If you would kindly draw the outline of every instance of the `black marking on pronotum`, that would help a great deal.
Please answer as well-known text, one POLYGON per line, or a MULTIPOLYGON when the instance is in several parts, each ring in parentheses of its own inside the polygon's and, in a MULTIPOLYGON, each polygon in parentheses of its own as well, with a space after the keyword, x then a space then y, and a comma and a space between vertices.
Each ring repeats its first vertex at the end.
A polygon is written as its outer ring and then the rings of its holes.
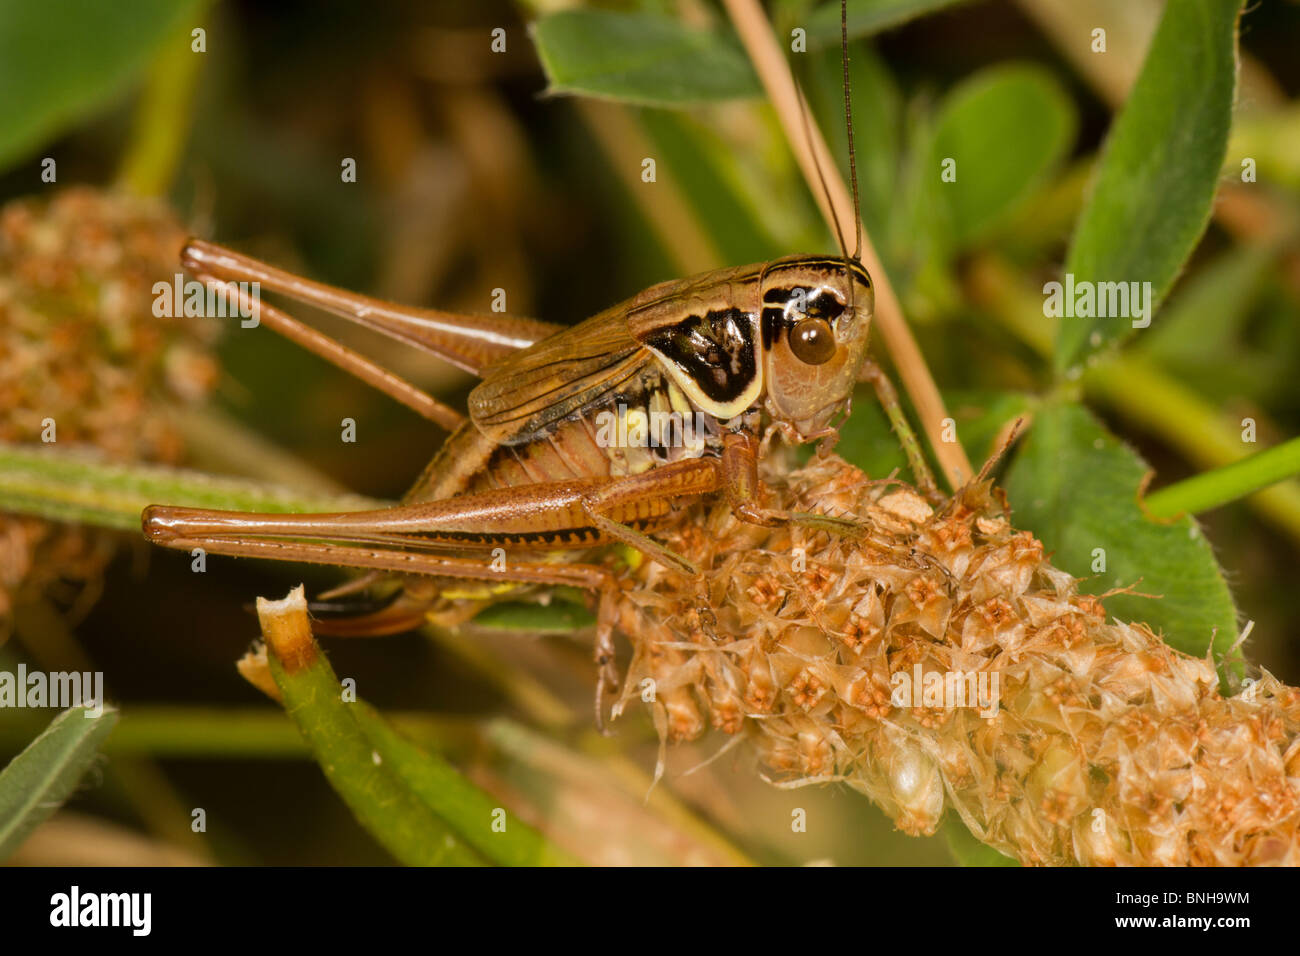
POLYGON ((784 308, 766 307, 761 312, 761 324, 763 347, 765 351, 770 351, 777 339, 778 333, 788 325, 784 308))
POLYGON ((749 315, 737 308, 712 310, 703 316, 693 315, 675 324, 653 332, 645 339, 645 344, 678 366, 710 401, 724 403, 736 400, 754 383, 759 372, 753 324, 749 315))

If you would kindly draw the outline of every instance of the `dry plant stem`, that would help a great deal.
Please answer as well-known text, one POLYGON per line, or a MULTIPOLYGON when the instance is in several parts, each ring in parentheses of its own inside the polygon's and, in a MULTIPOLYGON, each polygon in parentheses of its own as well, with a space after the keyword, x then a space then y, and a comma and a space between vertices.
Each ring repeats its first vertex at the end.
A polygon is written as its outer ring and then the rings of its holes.
MULTIPOLYGON (((802 171, 832 232, 837 220, 846 233, 842 240, 848 243, 856 227, 852 197, 818 127, 802 120, 807 111, 764 11, 757 0, 724 0, 725 6, 767 92, 802 171), (823 176, 830 195, 829 203, 820 186, 823 176)), ((905 389, 914 404, 934 454, 950 487, 957 487, 974 473, 960 443, 942 441, 942 422, 949 417, 936 384, 903 316, 902 308, 868 234, 862 233, 861 259, 875 283, 877 325, 905 389)))
POLYGON ((6 866, 98 866, 102 867, 167 866, 202 866, 211 864, 210 859, 163 841, 144 837, 126 827, 97 818, 69 811, 60 811, 36 830, 6 862, 6 866))
POLYGON ((275 682, 267 655, 266 644, 259 643, 237 660, 235 666, 239 674, 249 683, 277 703, 283 704, 283 696, 275 682))
POLYGON ((284 599, 274 600, 257 597, 256 608, 263 635, 269 646, 280 660, 287 674, 293 674, 308 666, 315 660, 317 653, 310 627, 304 588, 300 585, 291 590, 284 599))
POLYGON ((906 833, 933 834, 946 810, 954 810, 979 839, 1026 864, 1181 865, 1300 864, 1300 692, 1257 670, 1234 696, 1223 697, 1213 662, 1174 651, 1142 623, 1109 622, 1099 599, 1080 593, 1076 579, 1048 563, 1041 542, 1012 526, 1001 494, 987 480, 970 483, 937 513, 911 487, 870 481, 861 472, 834 456, 792 472, 765 474, 777 506, 790 511, 821 511, 853 517, 871 530, 856 540, 793 526, 769 529, 741 525, 724 506, 689 512, 663 538, 704 570, 694 586, 647 562, 629 573, 619 624, 635 646, 621 707, 640 706, 646 686, 655 688, 650 710, 667 740, 694 739, 712 728, 749 737, 765 770, 783 787, 842 781, 873 799, 906 833), (955 698, 959 686, 974 691, 965 701, 955 698))

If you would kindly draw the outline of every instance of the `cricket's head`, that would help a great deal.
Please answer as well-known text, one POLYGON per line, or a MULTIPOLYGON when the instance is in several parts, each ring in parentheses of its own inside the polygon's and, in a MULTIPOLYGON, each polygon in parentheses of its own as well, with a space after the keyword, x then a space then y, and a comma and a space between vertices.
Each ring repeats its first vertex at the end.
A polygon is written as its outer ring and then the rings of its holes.
POLYGON ((791 426, 803 441, 824 436, 833 418, 848 403, 866 354, 874 297, 871 278, 859 262, 850 258, 801 256, 777 260, 766 269, 761 280, 761 322, 765 370, 766 408, 774 420, 791 426))

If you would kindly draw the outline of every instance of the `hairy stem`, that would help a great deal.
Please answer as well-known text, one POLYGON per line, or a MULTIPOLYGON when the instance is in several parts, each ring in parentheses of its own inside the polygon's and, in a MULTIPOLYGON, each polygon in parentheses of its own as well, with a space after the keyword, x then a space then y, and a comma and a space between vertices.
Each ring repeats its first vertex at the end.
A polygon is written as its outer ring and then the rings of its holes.
POLYGON ((112 464, 60 449, 0 444, 0 511, 33 515, 53 520, 77 522, 119 530, 139 530, 141 512, 148 504, 161 503, 244 511, 268 511, 280 513, 361 510, 384 506, 382 502, 358 496, 306 494, 272 485, 158 466, 112 464))

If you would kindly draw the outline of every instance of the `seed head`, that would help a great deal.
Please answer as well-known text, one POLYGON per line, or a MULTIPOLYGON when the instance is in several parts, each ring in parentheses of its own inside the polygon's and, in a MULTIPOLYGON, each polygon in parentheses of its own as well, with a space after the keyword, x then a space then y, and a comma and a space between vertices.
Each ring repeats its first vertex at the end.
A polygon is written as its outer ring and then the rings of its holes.
MULTIPOLYGON (((215 323, 153 315, 153 283, 174 280, 185 232, 166 208, 154 202, 75 187, 41 200, 17 200, 0 208, 0 442, 39 444, 53 439, 58 448, 88 446, 112 461, 181 462, 184 450, 182 437, 165 408, 202 400, 216 382, 218 367, 208 351, 216 329, 215 323)), ((56 587, 65 603, 88 593, 114 549, 109 533, 0 514, 0 640, 14 604, 56 587)))
POLYGON ((635 648, 627 688, 648 674, 672 691, 648 705, 667 740, 695 739, 708 729, 747 736, 776 782, 843 781, 872 798, 907 833, 933 833, 946 810, 955 811, 978 838, 1026 864, 1217 865, 1300 863, 1300 692, 1261 672, 1250 692, 1224 697, 1212 663, 1174 651, 1142 623, 1108 622, 1100 599, 1079 593, 1076 579, 1047 562, 1041 542, 1013 526, 1001 494, 987 481, 969 485, 937 513, 911 488, 872 481, 833 455, 796 470, 765 475, 780 510, 847 517, 861 523, 861 533, 836 535, 795 526, 760 530, 736 520, 725 503, 679 513, 680 525, 665 532, 664 542, 702 569, 701 582, 649 570, 651 561, 628 573, 619 622, 635 648), (727 644, 709 638, 691 622, 705 599, 727 644))

